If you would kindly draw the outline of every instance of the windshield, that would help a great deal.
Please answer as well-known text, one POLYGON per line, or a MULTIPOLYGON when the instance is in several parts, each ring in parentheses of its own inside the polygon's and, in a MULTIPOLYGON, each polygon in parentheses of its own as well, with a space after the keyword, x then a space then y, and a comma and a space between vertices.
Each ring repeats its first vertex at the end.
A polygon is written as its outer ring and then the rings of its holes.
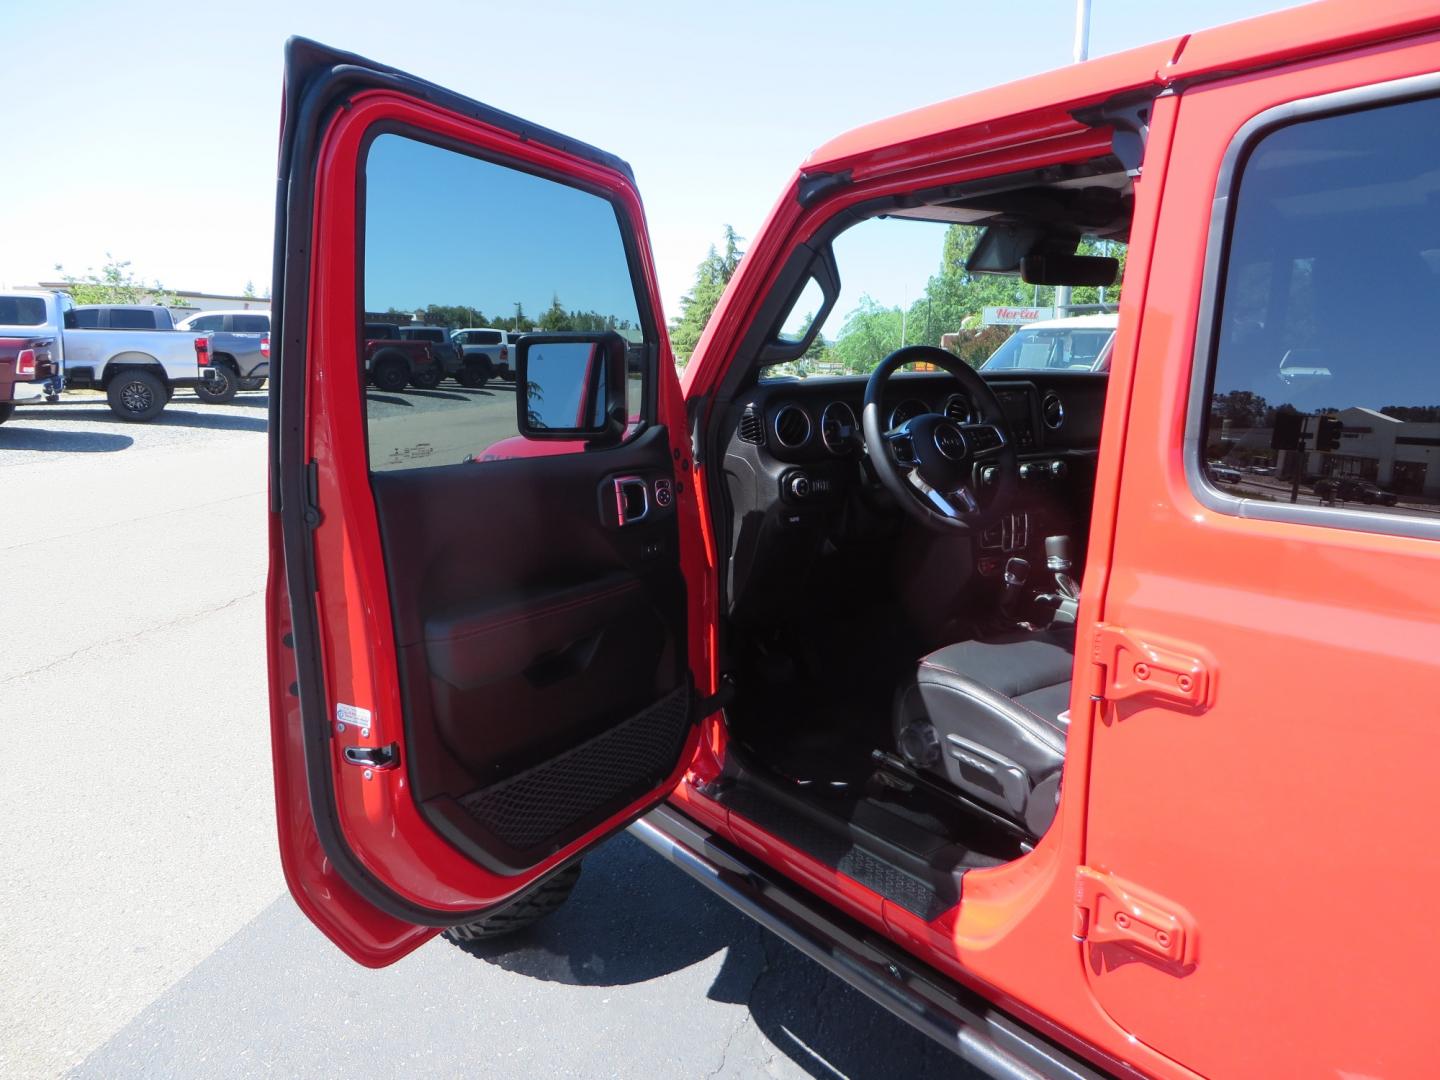
POLYGON ((981 366, 981 370, 1024 370, 1035 371, 1058 370, 1098 371, 1102 356, 1115 331, 1113 327, 1021 327, 998 348, 981 366))
MULTIPOLYGON (((972 272, 965 267, 984 230, 974 225, 883 217, 864 220, 835 237, 832 246, 841 283, 839 298, 802 358, 765 367, 762 379, 869 373, 889 354, 904 345, 937 345, 976 368, 1024 370, 1100 370, 1115 324, 1097 325, 1096 309, 1111 310, 1120 298, 1121 286, 1072 288, 1068 300, 1071 311, 1089 325, 1049 329, 1022 323, 1043 320, 1052 328, 1063 298, 1054 287, 1026 284, 1020 277, 972 272)), ((802 341, 821 304, 818 287, 802 292, 783 321, 779 335, 781 341, 802 341)), ((1080 253, 1109 255, 1125 262, 1124 242, 1086 239, 1080 243, 1080 253)))

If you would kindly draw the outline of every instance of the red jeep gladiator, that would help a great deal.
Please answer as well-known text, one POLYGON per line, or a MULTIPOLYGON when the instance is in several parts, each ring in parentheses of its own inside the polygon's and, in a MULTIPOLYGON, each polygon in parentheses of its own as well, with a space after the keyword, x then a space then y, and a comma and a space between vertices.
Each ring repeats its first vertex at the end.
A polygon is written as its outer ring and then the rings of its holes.
POLYGON ((677 866, 967 1061, 996 1076, 1432 1076, 1440 850, 1423 839, 1438 804, 1424 761, 1440 718, 1440 362, 1440 10, 1432 3, 1323 3, 1118 54, 867 125, 816 149, 784 187, 682 375, 673 365, 639 193, 621 159, 394 70, 299 39, 289 43, 277 213, 268 636, 280 847, 291 892, 310 920, 359 963, 389 965, 442 930, 462 939, 522 927, 563 901, 585 852, 625 826, 677 866), (363 394, 363 313, 448 303, 486 312, 552 302, 550 340, 519 343, 514 405, 490 392, 433 409, 377 409, 363 394), (986 305, 1081 304, 1119 287, 1118 329, 1107 372, 1042 349, 984 373, 940 348, 986 305), (898 235, 898 252, 934 241, 903 339, 859 333, 878 248, 898 235), (514 281, 534 279, 539 297, 461 276, 454 250, 514 251, 514 281), (1395 505, 1321 501, 1313 477, 1355 476, 1397 495, 1395 505), (473 461, 473 449, 518 436, 552 452, 473 461), (374 425, 403 434, 427 456, 371 453, 374 425), (1359 290, 1407 314, 1381 323, 1356 315, 1359 290))

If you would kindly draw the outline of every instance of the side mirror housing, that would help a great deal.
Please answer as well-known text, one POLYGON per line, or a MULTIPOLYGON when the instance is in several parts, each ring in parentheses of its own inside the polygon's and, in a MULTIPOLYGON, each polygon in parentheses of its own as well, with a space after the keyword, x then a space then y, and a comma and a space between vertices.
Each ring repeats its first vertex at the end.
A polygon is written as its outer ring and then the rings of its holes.
POLYGON ((524 334, 515 345, 517 431, 525 438, 535 440, 584 440, 590 449, 616 445, 623 439, 627 425, 627 344, 622 336, 612 331, 594 333, 524 334))

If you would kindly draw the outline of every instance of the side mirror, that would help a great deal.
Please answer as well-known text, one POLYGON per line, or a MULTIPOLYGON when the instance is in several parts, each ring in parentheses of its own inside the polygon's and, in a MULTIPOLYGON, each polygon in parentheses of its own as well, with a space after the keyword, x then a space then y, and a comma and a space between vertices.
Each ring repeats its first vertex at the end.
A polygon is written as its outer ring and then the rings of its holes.
POLYGON ((612 331, 597 333, 524 334, 515 346, 517 429, 525 438, 535 440, 586 440, 590 449, 616 445, 623 439, 627 424, 627 346, 624 338, 612 331))

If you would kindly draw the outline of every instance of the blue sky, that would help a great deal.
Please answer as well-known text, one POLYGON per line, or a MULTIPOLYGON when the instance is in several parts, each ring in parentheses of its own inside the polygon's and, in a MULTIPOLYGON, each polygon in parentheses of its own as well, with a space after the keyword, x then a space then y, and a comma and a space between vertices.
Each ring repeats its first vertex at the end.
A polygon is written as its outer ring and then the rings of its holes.
POLYGON ((557 297, 567 310, 595 312, 634 326, 639 322, 635 293, 616 215, 610 202, 588 192, 397 135, 385 134, 373 140, 366 166, 365 305, 368 311, 411 310, 431 304, 473 306, 492 316, 513 314, 517 301, 531 317, 538 317, 557 297))
MULTIPOLYGON (((75 272, 103 263, 107 251, 174 288, 221 292, 268 284, 283 41, 299 33, 398 67, 617 153, 632 163, 644 197, 667 314, 672 315, 699 262, 726 222, 752 238, 789 175, 812 147, 857 124, 1069 63, 1073 30, 1073 0, 1033 0, 1025 4, 934 2, 875 4, 734 0, 723 5, 678 3, 492 3, 257 0, 238 6, 197 3, 154 9, 77 1, 58 11, 47 4, 0 3, 0 36, 7 58, 0 70, 0 138, 8 163, 0 173, 0 284, 17 285, 52 276, 56 262, 75 272)), ((1096 56, 1286 6, 1263 0, 1093 0, 1091 54, 1096 56)), ((879 300, 898 303, 915 291, 907 284, 879 300)), ((877 265, 873 290, 882 293, 887 277, 877 265)))

